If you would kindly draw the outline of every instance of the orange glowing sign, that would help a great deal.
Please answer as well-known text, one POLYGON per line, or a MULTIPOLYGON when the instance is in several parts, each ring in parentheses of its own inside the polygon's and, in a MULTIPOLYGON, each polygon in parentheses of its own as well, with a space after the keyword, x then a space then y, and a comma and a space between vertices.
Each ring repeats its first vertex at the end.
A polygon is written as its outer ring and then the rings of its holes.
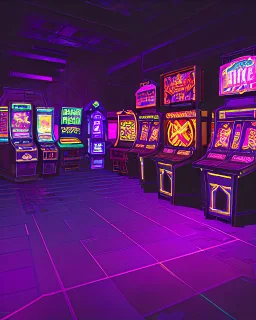
POLYGON ((130 142, 135 141, 136 137, 136 129, 135 120, 120 120, 120 124, 119 122, 120 128, 120 140, 123 141, 128 141, 130 142))
POLYGON ((188 101, 192 100, 196 101, 196 88, 195 71, 195 67, 185 69, 171 72, 161 75, 162 87, 163 92, 161 92, 163 101, 162 100, 163 105, 169 105, 170 103, 188 101))
POLYGON ((168 142, 171 146, 180 147, 188 147, 192 146, 195 142, 196 138, 196 119, 181 119, 177 120, 169 120, 167 123, 167 134, 168 142))
POLYGON ((167 113, 165 117, 167 118, 165 119, 169 119, 186 118, 195 118, 196 116, 196 110, 190 110, 192 111, 187 111, 173 112, 167 113))
POLYGON ((229 122, 225 123, 220 123, 220 125, 218 129, 215 144, 214 146, 217 148, 223 148, 227 149, 228 148, 230 139, 233 126, 233 123, 229 122))
POLYGON ((244 150, 252 149, 250 150, 256 151, 256 122, 251 122, 251 126, 247 126, 245 136, 242 148, 244 150))
POLYGON ((148 137, 149 129, 149 122, 142 122, 141 126, 141 130, 140 139, 142 141, 147 141, 148 137))
POLYGON ((236 125, 234 136, 231 148, 237 150, 239 147, 241 139, 242 130, 242 126, 240 123, 236 125))

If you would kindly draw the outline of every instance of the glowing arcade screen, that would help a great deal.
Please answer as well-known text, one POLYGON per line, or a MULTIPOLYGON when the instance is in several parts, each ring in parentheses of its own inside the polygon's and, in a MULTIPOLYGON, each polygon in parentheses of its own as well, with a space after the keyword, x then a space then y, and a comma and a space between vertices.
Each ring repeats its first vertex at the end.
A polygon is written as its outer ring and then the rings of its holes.
POLYGON ((142 141, 147 141, 148 139, 148 137, 150 124, 151 123, 147 122, 144 121, 140 123, 140 136, 139 140, 142 141))
POLYGON ((96 112, 91 116, 92 118, 92 138, 103 138, 103 119, 102 115, 98 112, 96 114, 96 112))
POLYGON ((196 101, 196 92, 195 67, 191 68, 193 69, 176 72, 172 72, 165 74, 161 76, 163 82, 162 85, 162 100, 163 98, 162 104, 166 106, 172 103, 176 102, 180 102, 192 100, 196 101))
POLYGON ((81 134, 82 113, 82 108, 62 107, 61 114, 61 125, 60 130, 61 128, 61 136, 69 137, 76 136, 80 136, 81 134))
POLYGON ((116 121, 114 122, 108 121, 108 140, 116 140, 117 134, 117 128, 118 126, 116 121))
POLYGON ((32 108, 30 104, 12 104, 11 115, 11 128, 12 138, 17 139, 29 138, 31 137, 32 123, 32 108))
POLYGON ((91 145, 91 153, 94 154, 105 154, 105 142, 92 142, 91 145))
POLYGON ((0 143, 7 142, 8 142, 8 107, 6 106, 0 106, 0 143))
MULTIPOLYGON (((214 143, 214 148, 225 149, 227 150, 229 147, 230 140, 232 132, 234 125, 234 121, 231 121, 227 122, 218 122, 217 124, 217 128, 216 135, 214 143)), ((238 130, 237 133, 238 135, 238 130)))
POLYGON ((53 141, 53 115, 52 113, 53 109, 50 110, 52 111, 43 113, 43 111, 40 112, 40 108, 38 111, 37 109, 37 125, 38 141, 41 142, 48 142, 53 141))
POLYGON ((135 120, 120 120, 119 125, 119 137, 120 141, 124 141, 131 142, 135 141, 136 137, 136 127, 135 120))
POLYGON ((193 109, 193 111, 173 112, 166 114, 165 127, 165 143, 173 147, 195 148, 196 144, 196 113, 193 109))
POLYGON ((242 150, 245 151, 256 151, 256 121, 250 121, 245 123, 245 131, 244 140, 242 146, 242 150))
POLYGON ((155 107, 156 105, 156 86, 153 84, 148 84, 146 85, 142 85, 140 89, 136 92, 135 97, 136 95, 136 108, 139 109, 144 108, 155 107))
POLYGON ((220 96, 237 94, 241 94, 252 91, 256 91, 256 56, 243 56, 228 63, 220 67, 219 82, 219 94, 220 96))
POLYGON ((160 123, 158 120, 157 122, 153 122, 153 123, 150 130, 149 139, 148 141, 151 142, 157 142, 159 137, 160 123))

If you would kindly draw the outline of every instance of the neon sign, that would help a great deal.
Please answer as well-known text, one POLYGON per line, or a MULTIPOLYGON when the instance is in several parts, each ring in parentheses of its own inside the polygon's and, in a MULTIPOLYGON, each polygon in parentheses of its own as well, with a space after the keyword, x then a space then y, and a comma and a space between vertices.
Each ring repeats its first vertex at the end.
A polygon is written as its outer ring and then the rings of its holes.
POLYGON ((163 105, 168 105, 175 102, 181 102, 185 101, 196 100, 196 89, 195 70, 195 66, 193 68, 172 72, 161 75, 162 87, 163 93, 162 91, 163 98, 163 102, 162 100, 163 105))
POLYGON ((61 128, 61 132, 62 134, 66 134, 70 135, 73 134, 80 135, 81 132, 80 127, 74 127, 62 126, 61 128))
POLYGON ((64 107, 62 108, 61 117, 61 124, 64 125, 81 125, 82 117, 82 109, 80 108, 72 108, 64 107))
POLYGON ((220 67, 219 84, 219 95, 243 94, 243 93, 252 91, 256 91, 256 56, 243 56, 228 63, 220 67))
POLYGON ((218 129, 217 136, 216 140, 215 145, 216 148, 220 148, 219 147, 227 149, 229 145, 230 138, 233 126, 233 123, 229 123, 231 122, 227 123, 221 123, 219 128, 218 129), (232 129, 231 127, 232 125, 232 129))
POLYGON ((192 145, 192 144, 195 140, 195 131, 196 122, 191 120, 181 119, 180 120, 168 121, 167 126, 167 135, 169 144, 176 147, 180 147, 180 146, 184 147, 188 147, 192 145))
POLYGON ((173 112, 171 112, 166 114, 166 119, 170 119, 185 118, 195 118, 196 116, 196 110, 192 110, 190 111, 173 112))
POLYGON ((156 106, 156 86, 152 84, 142 86, 135 94, 136 98, 136 107, 137 109, 141 108, 154 107, 156 106))
POLYGON ((120 140, 123 141, 131 141, 129 142, 135 141, 136 137, 136 127, 135 120, 120 120, 120 140))

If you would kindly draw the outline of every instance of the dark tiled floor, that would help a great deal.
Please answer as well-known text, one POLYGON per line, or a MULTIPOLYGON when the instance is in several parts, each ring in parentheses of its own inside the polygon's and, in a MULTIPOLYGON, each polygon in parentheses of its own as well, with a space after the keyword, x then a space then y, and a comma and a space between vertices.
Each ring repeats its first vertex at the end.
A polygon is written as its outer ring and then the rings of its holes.
POLYGON ((201 320, 256 319, 255 297, 256 293, 256 226, 248 226, 244 228, 233 228, 221 222, 205 220, 201 211, 185 207, 174 207, 166 201, 159 200, 156 194, 144 194, 141 189, 137 180, 131 180, 106 171, 70 172, 54 178, 25 184, 14 184, 0 179, 0 318, 4 319, 75 320, 131 320, 135 319, 174 320, 201 320))

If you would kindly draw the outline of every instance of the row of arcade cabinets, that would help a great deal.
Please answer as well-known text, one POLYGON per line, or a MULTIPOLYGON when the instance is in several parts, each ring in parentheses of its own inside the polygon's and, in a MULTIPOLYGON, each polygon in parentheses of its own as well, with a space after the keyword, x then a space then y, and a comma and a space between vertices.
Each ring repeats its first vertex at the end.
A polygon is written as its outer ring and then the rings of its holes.
POLYGON ((211 142, 204 157, 193 164, 195 168, 199 168, 201 172, 203 188, 202 192, 204 213, 206 218, 219 218, 224 219, 233 225, 242 225, 256 222, 256 206, 255 202, 256 188, 256 98, 255 94, 256 88, 256 56, 244 56, 225 64, 220 68, 219 83, 219 95, 224 96, 239 95, 243 94, 245 97, 236 97, 226 99, 223 106, 219 108, 215 111, 214 129, 211 142))
POLYGON ((8 88, 4 88, 0 102, 0 175, 8 179, 15 181, 34 180, 40 175, 51 174, 56 174, 57 170, 58 150, 56 146, 56 142, 54 134, 53 118, 54 120, 53 108, 47 108, 42 93, 33 91, 14 89, 8 88), (41 106, 36 107, 33 114, 33 104, 41 106), (16 102, 14 101, 25 101, 23 102, 16 102))

